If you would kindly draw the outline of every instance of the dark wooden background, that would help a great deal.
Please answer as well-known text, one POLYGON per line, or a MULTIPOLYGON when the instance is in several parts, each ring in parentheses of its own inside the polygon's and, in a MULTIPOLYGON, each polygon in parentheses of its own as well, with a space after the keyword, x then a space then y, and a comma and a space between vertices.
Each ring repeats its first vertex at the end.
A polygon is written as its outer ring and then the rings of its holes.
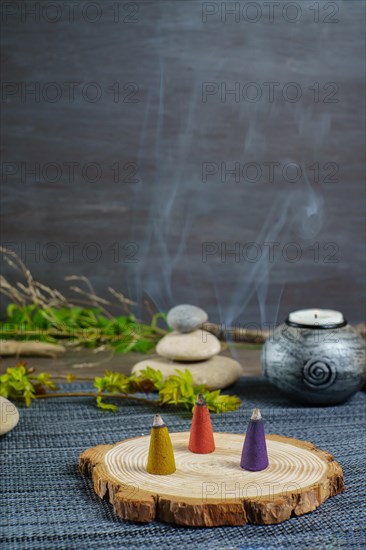
MULTIPOLYGON (((351 322, 363 322, 365 302, 365 194, 364 151, 365 3, 361 1, 319 2, 319 14, 313 11, 314 2, 299 1, 283 12, 286 2, 278 2, 271 22, 265 2, 240 2, 239 20, 220 12, 221 2, 204 3, 185 0, 140 2, 96 2, 99 13, 87 2, 74 3, 74 14, 61 2, 61 15, 47 0, 39 3, 42 11, 30 16, 26 12, 35 2, 16 2, 11 9, 2 4, 2 243, 17 251, 40 281, 65 290, 64 276, 72 274, 87 275, 102 295, 110 285, 141 301, 147 295, 159 310, 181 302, 195 303, 208 309, 212 321, 251 323, 280 321, 289 310, 311 306, 340 309, 351 322), (246 179, 221 181, 219 174, 202 181, 203 163, 232 164, 253 162, 262 167, 262 177, 256 182, 246 179), (222 85, 231 90, 238 82, 245 98, 215 93, 203 101, 202 92, 209 81, 214 91, 222 85), (280 172, 289 162, 302 166, 303 176, 297 183, 287 182, 280 172), (236 245, 253 259, 255 250, 245 246, 254 241, 263 255, 256 261, 224 253, 236 245), (279 162, 273 182, 269 180, 265 163, 279 162), (244 88, 250 81, 263 93, 259 101, 250 101, 255 88, 244 88), (290 101, 295 88, 287 85, 292 81, 303 96, 297 101, 290 101), (273 101, 269 99, 267 82, 277 82, 273 101), (203 262, 202 249, 209 242, 213 253, 203 262), (268 253, 268 242, 278 242, 272 259, 268 253), (38 162, 40 173, 28 173, 38 162), (74 178, 70 177, 69 165, 74 162, 74 178), (313 170, 316 165, 320 167, 318 182, 313 170), (219 11, 204 20, 207 10, 219 11), (32 86, 39 90, 39 96, 29 93, 32 86), (296 249, 301 258, 291 262, 296 249), (119 18, 113 11, 119 3, 119 18), (74 97, 68 94, 73 82, 74 97), (102 96, 93 102, 97 90, 102 96)), ((3 265, 3 272, 11 277, 11 269, 3 265)))

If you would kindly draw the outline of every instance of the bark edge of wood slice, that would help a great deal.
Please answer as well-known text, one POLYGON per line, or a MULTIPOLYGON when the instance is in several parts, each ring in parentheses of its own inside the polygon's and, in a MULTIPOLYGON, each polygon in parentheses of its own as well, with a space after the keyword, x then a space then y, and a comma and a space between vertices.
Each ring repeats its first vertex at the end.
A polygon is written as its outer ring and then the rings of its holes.
POLYGON ((299 516, 315 510, 325 500, 344 491, 343 469, 330 453, 321 450, 311 443, 277 435, 266 435, 270 466, 262 472, 246 472, 239 467, 241 449, 244 438, 243 434, 215 433, 216 451, 206 455, 197 455, 187 450, 189 432, 170 433, 175 453, 177 472, 168 476, 146 474, 145 466, 150 435, 125 440, 114 445, 100 445, 88 449, 80 455, 79 469, 82 474, 91 476, 95 493, 101 498, 107 498, 112 505, 117 516, 125 520, 145 523, 157 520, 183 526, 211 527, 215 526, 255 524, 277 524, 295 516, 299 516), (202 471, 202 486, 207 493, 196 496, 200 486, 196 473, 202 471), (228 470, 231 476, 228 480, 228 470))

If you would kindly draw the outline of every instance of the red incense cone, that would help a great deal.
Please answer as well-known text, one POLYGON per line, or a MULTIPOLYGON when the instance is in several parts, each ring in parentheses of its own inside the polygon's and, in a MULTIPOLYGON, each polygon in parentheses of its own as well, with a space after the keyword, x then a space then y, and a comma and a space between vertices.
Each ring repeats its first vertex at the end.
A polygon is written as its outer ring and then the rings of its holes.
POLYGON ((243 447, 240 465, 243 469, 251 471, 260 471, 265 469, 269 464, 266 444, 264 426, 261 414, 259 409, 254 409, 247 430, 243 447))
POLYGON ((210 414, 207 406, 202 394, 199 394, 194 408, 191 428, 190 433, 190 438, 188 447, 191 452, 201 454, 207 454, 212 452, 215 450, 215 446, 211 421, 210 414))

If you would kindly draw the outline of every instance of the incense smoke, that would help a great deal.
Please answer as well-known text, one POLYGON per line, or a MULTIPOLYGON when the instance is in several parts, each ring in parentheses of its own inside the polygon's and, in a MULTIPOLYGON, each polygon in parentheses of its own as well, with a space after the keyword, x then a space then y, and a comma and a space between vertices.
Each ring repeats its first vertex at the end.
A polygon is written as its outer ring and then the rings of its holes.
MULTIPOLYGON (((160 55, 156 77, 156 94, 149 90, 140 128, 138 164, 142 166, 139 184, 135 187, 133 199, 134 219, 131 230, 131 239, 139 245, 139 262, 128 265, 128 292, 140 305, 146 297, 156 310, 166 311, 179 303, 192 303, 208 309, 211 320, 229 325, 237 322, 276 323, 282 295, 288 283, 304 280, 304 267, 311 268, 311 257, 302 257, 299 263, 287 259, 284 254, 289 243, 303 251, 322 232, 324 217, 324 201, 322 195, 309 180, 304 167, 317 160, 316 150, 329 131, 330 118, 319 116, 316 123, 310 110, 301 110, 296 104, 293 108, 293 127, 289 131, 313 144, 312 158, 294 158, 287 154, 286 142, 280 147, 266 136, 264 119, 278 119, 280 107, 273 103, 251 104, 245 103, 235 104, 202 103, 201 71, 192 72, 186 82, 172 82, 169 78, 171 67, 167 58, 160 55), (273 182, 266 181, 264 175, 259 183, 248 182, 243 177, 238 183, 228 177, 223 183, 219 177, 206 182, 202 182, 202 163, 211 162, 219 165, 223 160, 229 165, 254 161, 263 166, 265 162, 274 160, 282 166, 292 163, 302 166, 303 174, 297 183, 288 183, 279 172, 273 182), (262 253, 255 261, 243 258, 242 251, 249 243, 255 243, 262 253), (201 253, 206 243, 217 244, 217 252, 204 261, 201 253), (239 242, 241 253, 239 261, 229 252, 239 242), (315 137, 308 135, 314 124, 320 128, 315 137), (269 243, 277 243, 272 258, 269 243), (237 137, 233 142, 232 133, 237 137)), ((215 67, 210 67, 211 78, 219 81, 228 71, 228 60, 223 60, 215 67)))

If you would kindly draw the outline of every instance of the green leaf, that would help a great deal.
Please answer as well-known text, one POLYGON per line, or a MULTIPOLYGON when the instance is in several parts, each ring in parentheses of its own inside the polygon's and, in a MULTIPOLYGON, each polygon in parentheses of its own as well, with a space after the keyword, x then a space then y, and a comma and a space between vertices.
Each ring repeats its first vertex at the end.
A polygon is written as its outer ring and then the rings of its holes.
POLYGON ((142 353, 146 354, 150 352, 154 347, 155 349, 156 342, 153 342, 148 340, 140 339, 142 340, 137 340, 134 346, 133 351, 142 353))
POLYGON ((114 412, 118 411, 118 406, 111 404, 109 404, 104 402, 102 397, 100 396, 99 395, 96 399, 97 407, 103 410, 108 410, 106 411, 114 412))
POLYGON ((108 371, 107 370, 104 377, 95 377, 94 387, 100 392, 117 393, 128 393, 130 389, 131 382, 130 378, 120 373, 108 371))
POLYGON ((166 322, 167 314, 165 313, 159 312, 155 314, 154 314, 151 321, 151 326, 154 328, 156 328, 158 320, 160 319, 164 319, 166 322))
POLYGON ((25 401, 26 406, 29 406, 36 393, 35 388, 29 377, 29 373, 26 369, 24 363, 18 363, 17 367, 12 367, 8 368, 5 374, 0 377, 0 395, 18 400, 22 400, 25 401))
POLYGON ((160 370, 156 370, 150 367, 147 367, 141 371, 139 379, 144 379, 152 381, 154 385, 157 390, 161 389, 163 384, 163 375, 160 370))
POLYGON ((50 379, 50 374, 46 373, 43 372, 36 376, 36 378, 37 382, 46 388, 51 390, 55 390, 57 389, 57 385, 50 379))

